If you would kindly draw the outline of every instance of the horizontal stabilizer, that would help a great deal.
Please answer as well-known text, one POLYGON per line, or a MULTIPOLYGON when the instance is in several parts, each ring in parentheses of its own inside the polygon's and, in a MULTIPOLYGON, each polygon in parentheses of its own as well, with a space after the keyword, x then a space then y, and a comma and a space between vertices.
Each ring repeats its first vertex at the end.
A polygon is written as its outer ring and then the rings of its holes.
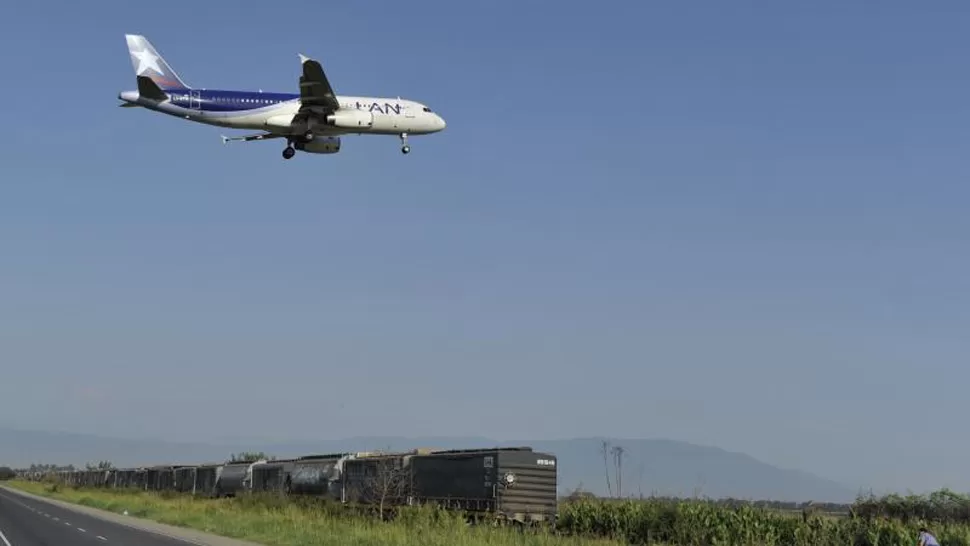
POLYGON ((138 90, 140 96, 146 98, 157 101, 163 101, 169 98, 151 78, 144 76, 137 76, 138 90))

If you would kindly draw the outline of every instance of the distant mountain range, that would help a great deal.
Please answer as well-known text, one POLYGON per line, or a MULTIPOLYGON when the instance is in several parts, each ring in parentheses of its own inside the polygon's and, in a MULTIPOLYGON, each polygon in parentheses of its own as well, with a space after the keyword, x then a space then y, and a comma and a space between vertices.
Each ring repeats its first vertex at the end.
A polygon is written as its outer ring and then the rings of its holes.
MULTIPOLYGON (((506 446, 530 446, 539 451, 551 452, 558 457, 560 493, 565 494, 578 488, 600 495, 607 494, 606 470, 608 465, 612 492, 617 494, 616 471, 612 455, 604 463, 601 438, 501 442, 479 437, 406 438, 402 437, 362 437, 322 441, 231 445, 171 442, 158 440, 107 438, 90 435, 6 429, 0 429, 0 465, 23 467, 35 463, 82 465, 107 459, 118 466, 215 462, 226 460, 231 454, 246 451, 259 451, 282 458, 312 454, 381 449, 409 449, 417 447, 460 448, 506 446)), ((778 468, 747 455, 683 442, 659 439, 610 439, 611 445, 623 447, 621 486, 623 496, 664 495, 688 497, 698 495, 713 498, 730 497, 755 500, 851 502, 858 492, 849 487, 802 471, 778 468)))

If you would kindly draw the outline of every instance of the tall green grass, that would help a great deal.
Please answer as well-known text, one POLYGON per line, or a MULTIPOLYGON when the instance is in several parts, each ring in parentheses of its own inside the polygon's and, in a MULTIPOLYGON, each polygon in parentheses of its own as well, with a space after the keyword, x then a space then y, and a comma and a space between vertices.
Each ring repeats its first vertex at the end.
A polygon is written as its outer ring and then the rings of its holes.
POLYGON ((310 500, 295 502, 276 496, 245 496, 229 499, 202 499, 180 494, 72 488, 56 484, 13 481, 10 486, 32 493, 118 513, 125 511, 131 516, 275 546, 307 545, 406 546, 621 546, 619 542, 595 538, 567 537, 544 533, 521 533, 511 529, 467 526, 462 518, 453 513, 426 507, 403 510, 392 522, 383 522, 377 518, 348 516, 340 507, 310 500))
POLYGON ((428 507, 403 509, 392 523, 350 512, 346 507, 311 498, 288 498, 270 495, 246 495, 232 499, 203 499, 171 493, 67 488, 53 484, 11 482, 14 486, 38 494, 119 512, 127 509, 130 515, 273 545, 302 544, 508 546, 606 546, 658 544, 684 546, 915 546, 919 526, 927 525, 944 546, 970 546, 970 498, 945 491, 926 496, 861 498, 851 507, 850 516, 840 517, 818 513, 778 510, 737 503, 674 499, 620 500, 583 499, 561 503, 556 532, 521 533, 508 529, 466 526, 460 515, 428 507))

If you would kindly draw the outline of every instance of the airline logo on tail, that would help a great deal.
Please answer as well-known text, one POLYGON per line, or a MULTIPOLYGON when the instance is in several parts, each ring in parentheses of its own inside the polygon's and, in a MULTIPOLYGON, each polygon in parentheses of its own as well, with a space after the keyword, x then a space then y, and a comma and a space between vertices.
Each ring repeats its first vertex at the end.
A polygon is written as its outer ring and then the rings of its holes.
POLYGON ((188 89, 189 87, 185 84, 145 37, 138 35, 125 35, 134 70, 138 76, 146 76, 162 89, 188 89))

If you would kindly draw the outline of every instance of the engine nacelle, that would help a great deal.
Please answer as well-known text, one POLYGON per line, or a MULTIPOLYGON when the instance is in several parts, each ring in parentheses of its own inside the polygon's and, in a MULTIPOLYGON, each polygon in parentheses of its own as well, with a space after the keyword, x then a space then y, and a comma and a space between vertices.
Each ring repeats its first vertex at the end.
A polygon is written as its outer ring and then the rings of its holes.
POLYGON ((330 125, 341 128, 352 129, 366 129, 372 127, 374 117, 372 112, 354 109, 340 109, 326 117, 326 122, 330 125))
POLYGON ((295 142, 295 148, 308 153, 325 154, 330 154, 340 152, 341 142, 340 137, 329 136, 316 136, 309 142, 295 142))

